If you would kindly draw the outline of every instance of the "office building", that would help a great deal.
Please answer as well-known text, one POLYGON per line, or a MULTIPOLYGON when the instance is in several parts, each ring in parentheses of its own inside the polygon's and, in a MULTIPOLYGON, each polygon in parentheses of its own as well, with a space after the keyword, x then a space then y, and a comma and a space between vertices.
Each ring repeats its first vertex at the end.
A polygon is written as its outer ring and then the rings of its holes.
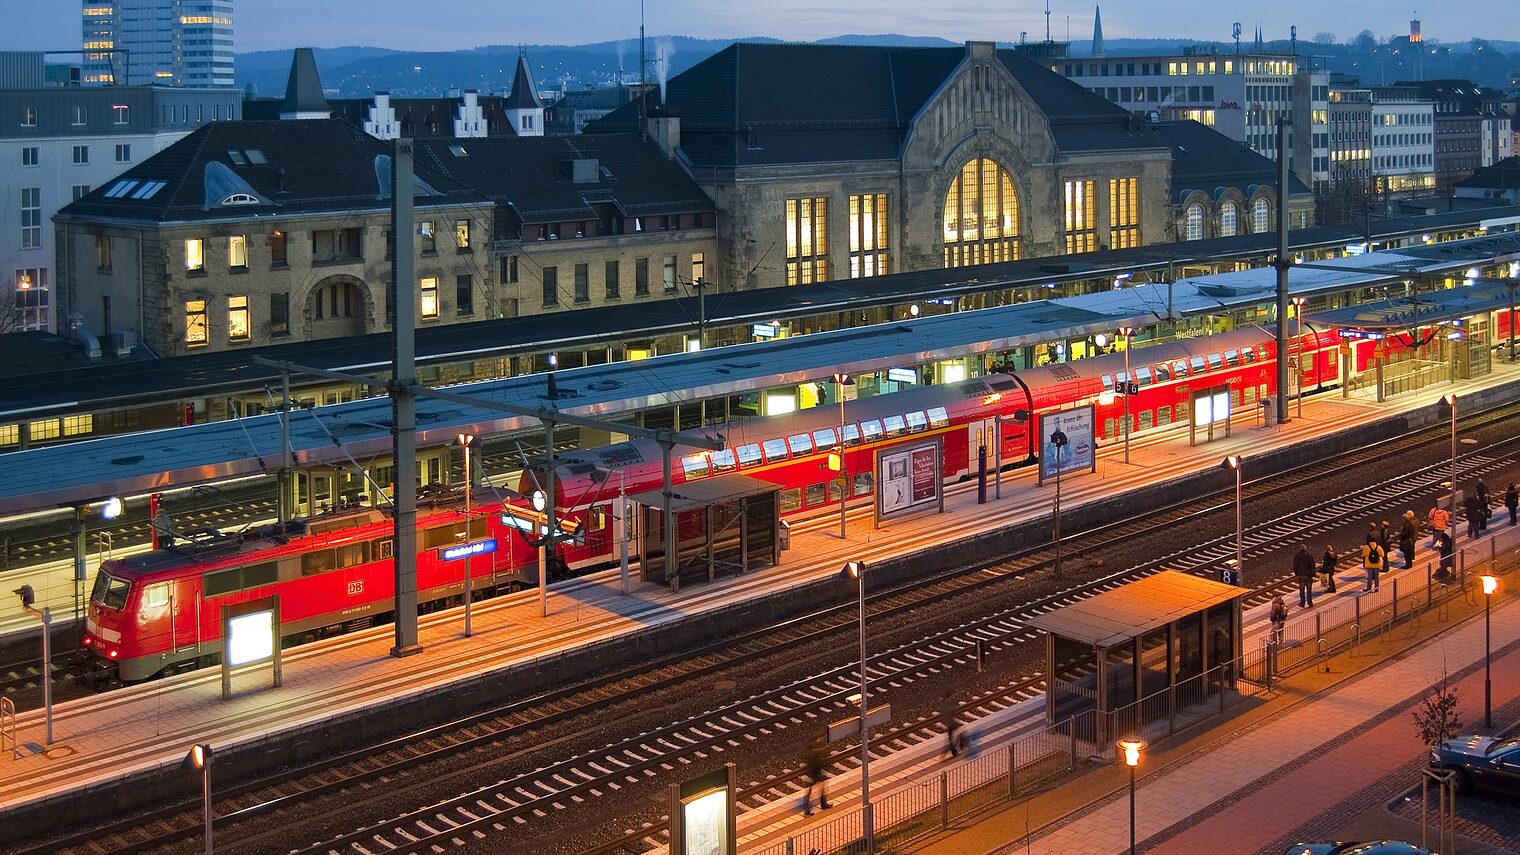
POLYGON ((1434 105, 1415 88, 1407 86, 1372 87, 1372 143, 1371 152, 1374 183, 1372 193, 1379 199, 1401 198, 1428 195, 1436 189, 1434 135, 1434 105))
POLYGON ((83 0, 82 39, 85 60, 83 77, 85 84, 154 85, 204 88, 234 86, 233 31, 233 0, 83 0))

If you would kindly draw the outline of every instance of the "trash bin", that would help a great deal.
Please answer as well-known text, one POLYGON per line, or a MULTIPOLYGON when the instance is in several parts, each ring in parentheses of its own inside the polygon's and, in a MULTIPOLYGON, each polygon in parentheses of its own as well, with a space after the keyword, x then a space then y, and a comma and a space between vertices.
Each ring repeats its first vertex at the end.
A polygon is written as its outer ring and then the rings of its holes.
POLYGON ((1261 399, 1260 404, 1263 414, 1263 419, 1265 426, 1271 426, 1275 424, 1276 409, 1275 404, 1275 396, 1266 396, 1261 399))
POLYGON ((790 548, 790 527, 787 521, 783 520, 779 522, 779 549, 784 552, 790 548))

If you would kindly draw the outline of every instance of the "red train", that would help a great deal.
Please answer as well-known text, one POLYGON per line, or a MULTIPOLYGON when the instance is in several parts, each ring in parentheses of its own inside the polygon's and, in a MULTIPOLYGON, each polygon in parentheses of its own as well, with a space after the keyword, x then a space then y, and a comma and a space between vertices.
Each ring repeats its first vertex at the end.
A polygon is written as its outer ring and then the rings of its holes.
MULTIPOLYGON (((127 682, 215 661, 221 653, 219 607, 280 594, 281 630, 290 644, 387 619, 393 597, 391 521, 378 509, 336 513, 201 543, 189 543, 102 563, 89 604, 86 643, 127 682)), ((870 496, 872 461, 878 450, 935 435, 943 441, 946 480, 970 476, 980 444, 993 438, 994 418, 1057 410, 1078 403, 1095 403, 1097 436, 1111 439, 1121 433, 1124 401, 1112 392, 1126 380, 1122 353, 1098 357, 847 402, 842 449, 852 498, 870 496)), ((740 472, 778 485, 783 516, 807 515, 838 505, 840 488, 823 461, 840 446, 838 406, 820 406, 806 411, 705 428, 726 438, 725 451, 678 454, 672 470, 676 483, 740 472)), ((1275 344, 1268 332, 1252 329, 1134 350, 1129 365, 1138 389, 1129 399, 1134 431, 1185 420, 1195 390, 1228 388, 1236 409, 1275 393, 1275 344)), ((418 591, 426 610, 462 601, 463 561, 444 559, 443 549, 468 542, 489 544, 471 562, 472 586, 480 593, 537 583, 537 552, 527 537, 542 531, 546 519, 526 498, 515 498, 474 518, 467 533, 463 509, 446 501, 418 514, 418 591)), ((558 547, 550 577, 615 562, 621 535, 612 506, 621 491, 632 494, 660 488, 662 456, 653 441, 636 440, 564 455, 556 467, 556 509, 571 539, 558 547)), ((1305 388, 1336 381, 1338 336, 1317 332, 1300 341, 1305 388)), ((1007 463, 1034 459, 1032 420, 1003 422, 1001 459, 1007 463)), ((525 472, 520 494, 531 496, 540 480, 525 472)))

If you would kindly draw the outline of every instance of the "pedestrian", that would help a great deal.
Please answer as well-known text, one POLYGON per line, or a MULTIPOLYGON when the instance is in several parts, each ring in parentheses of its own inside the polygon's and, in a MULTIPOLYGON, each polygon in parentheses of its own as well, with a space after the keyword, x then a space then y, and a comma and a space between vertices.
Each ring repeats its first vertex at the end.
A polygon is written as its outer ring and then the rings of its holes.
POLYGON ((832 806, 828 803, 825 779, 826 746, 823 735, 815 735, 805 751, 804 760, 810 783, 804 799, 805 817, 813 814, 812 803, 814 788, 818 791, 820 809, 827 810, 832 806))
POLYGON ((1449 511, 1437 505, 1432 507, 1427 516, 1427 520, 1432 533, 1431 548, 1438 548, 1439 542, 1435 535, 1439 532, 1447 531, 1451 521, 1449 511))
POLYGON ((1476 538, 1481 530, 1481 523, 1484 507, 1475 490, 1464 499, 1464 507, 1467 523, 1468 538, 1476 538))
POLYGON ((1293 559, 1293 574, 1298 585, 1299 603, 1299 608, 1313 608, 1313 584, 1315 573, 1315 562, 1306 545, 1302 544, 1293 559))
POLYGON ((1382 570, 1385 563, 1386 554, 1375 540, 1364 545, 1362 549, 1362 558, 1363 568, 1366 575, 1364 592, 1371 592, 1379 590, 1379 574, 1382 570))
POLYGON ((1480 512, 1479 517, 1479 531, 1485 531, 1489 517, 1491 516, 1490 495, 1485 482, 1480 479, 1476 482, 1474 491, 1479 501, 1480 512))
POLYGON ((1452 577, 1454 570, 1454 539, 1450 532, 1443 530, 1438 533, 1438 549, 1440 556, 1440 568, 1437 574, 1437 578, 1448 579, 1452 577))
POLYGON ((1412 567, 1418 533, 1418 520, 1413 510, 1405 510, 1399 536, 1399 545, 1405 561, 1404 568, 1408 569, 1412 567))
POLYGON ((1369 522, 1368 530, 1364 537, 1364 543, 1369 544, 1377 542, 1378 538, 1377 524, 1369 522))
POLYGON ((1336 592, 1335 579, 1335 572, 1338 557, 1334 550, 1333 545, 1327 545, 1321 560, 1321 574, 1323 578, 1325 593, 1332 594, 1336 592))
POLYGON ((1269 639, 1269 644, 1276 645, 1282 642, 1286 622, 1288 615, 1288 609, 1281 594, 1276 594, 1272 601, 1269 617, 1272 629, 1269 639))
MULTIPOLYGON (((1378 528, 1378 535, 1377 542, 1382 549, 1385 556, 1390 552, 1390 548, 1392 544, 1392 530, 1389 520, 1385 518, 1381 522, 1378 528)), ((1386 565, 1384 569, 1386 571, 1386 565)))
POLYGON ((963 736, 960 731, 956 716, 958 709, 951 693, 947 691, 942 695, 940 703, 940 712, 942 721, 946 729, 948 746, 951 757, 958 757, 963 747, 963 736))
POLYGON ((1517 521, 1517 508, 1520 508, 1520 493, 1517 489, 1515 482, 1511 481, 1508 485, 1503 497, 1503 502, 1509 514, 1510 520, 1512 526, 1516 525, 1517 521))

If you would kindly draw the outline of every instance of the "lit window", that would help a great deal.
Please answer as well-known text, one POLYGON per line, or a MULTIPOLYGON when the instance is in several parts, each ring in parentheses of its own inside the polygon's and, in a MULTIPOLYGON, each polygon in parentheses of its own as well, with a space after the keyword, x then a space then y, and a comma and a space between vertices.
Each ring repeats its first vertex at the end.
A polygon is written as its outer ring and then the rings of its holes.
POLYGON ((699 251, 692 253, 692 258, 691 262, 692 268, 692 278, 693 282, 701 282, 705 280, 705 254, 699 251))
POLYGON ((1091 252, 1096 249, 1095 212, 1095 181, 1066 181, 1065 186, 1065 245, 1067 254, 1091 252))
POLYGON ((1138 200, 1138 178, 1109 179, 1110 207, 1110 247, 1114 249, 1137 247, 1141 242, 1138 200))
POLYGON ((228 236, 228 246, 229 268, 247 268, 247 238, 243 235, 228 236))
POLYGON ((1019 207, 1017 194, 1009 173, 992 159, 979 158, 966 162, 947 192, 944 210, 944 255, 946 268, 1015 260, 1020 257, 1019 207))
POLYGON ((1200 240, 1203 236, 1203 223, 1204 213, 1201 205, 1193 204, 1186 209, 1185 220, 1185 240, 1200 240))
POLYGON ((23 127, 36 127, 38 123, 38 111, 36 107, 27 106, 29 107, 22 107, 20 113, 20 125, 23 127))
POLYGON ((95 239, 97 258, 97 269, 101 272, 109 272, 113 266, 113 247, 110 235, 102 234, 96 234, 95 239))
POLYGON ((204 271, 204 255, 203 238, 191 238, 185 240, 185 265, 188 272, 204 271))
POLYGON ((83 414, 66 416, 61 419, 62 434, 66 436, 76 436, 88 434, 93 432, 93 414, 83 414))
POLYGON ((423 221, 419 223, 419 232, 421 236, 421 251, 425 253, 431 253, 436 252, 436 224, 432 221, 423 221))
POLYGON ((889 256, 887 251, 888 203, 886 193, 849 196, 850 277, 855 278, 883 275, 890 272, 889 256))
POLYGON ((112 109, 113 111, 113 122, 117 125, 125 125, 129 123, 129 105, 114 105, 112 109))
POLYGON ((244 295, 234 295, 228 297, 228 336, 231 341, 248 341, 250 337, 250 319, 248 297, 244 295))
POLYGON ((786 227, 786 283, 791 286, 828 280, 827 215, 827 197, 787 199, 785 203, 786 227))
POLYGON ((420 280, 420 299, 419 304, 423 318, 436 318, 439 314, 439 310, 437 286, 438 281, 436 277, 425 277, 420 280))
POLYGON ((187 345, 194 346, 205 345, 208 340, 206 300, 190 300, 185 302, 185 340, 187 345))
POLYGON ((1224 237, 1235 236, 1238 232, 1238 214, 1237 207, 1234 202, 1226 201, 1221 205, 1221 223, 1220 236, 1224 237))
POLYGON ((468 249, 470 245, 470 220, 460 220, 455 222, 455 232, 456 242, 459 248, 464 249, 468 249))

